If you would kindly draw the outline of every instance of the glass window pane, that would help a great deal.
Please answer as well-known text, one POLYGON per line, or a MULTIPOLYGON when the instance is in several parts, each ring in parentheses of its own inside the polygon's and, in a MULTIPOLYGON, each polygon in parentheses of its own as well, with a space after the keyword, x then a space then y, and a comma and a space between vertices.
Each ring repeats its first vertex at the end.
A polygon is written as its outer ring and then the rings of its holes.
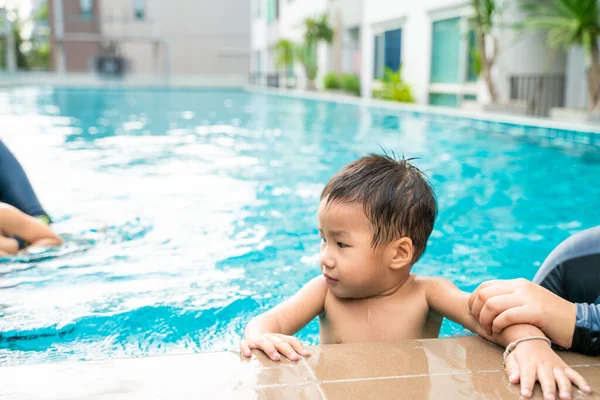
POLYGON ((468 37, 468 65, 467 82, 476 82, 478 78, 478 70, 480 67, 480 61, 478 60, 479 54, 477 38, 475 30, 470 27, 468 37))
POLYGON ((452 107, 458 107, 458 97, 456 94, 436 93, 430 93, 429 98, 429 104, 432 105, 452 107))
POLYGON ((267 5, 267 23, 270 23, 274 21, 275 19, 275 11, 276 13, 275 6, 275 0, 268 0, 267 5))
POLYGON ((461 37, 460 32, 460 17, 446 20, 433 22, 433 41, 432 50, 431 83, 460 83, 459 64, 459 50, 461 37))
POLYGON ((402 30, 400 29, 385 32, 385 67, 390 69, 395 72, 399 69, 401 61, 401 36, 402 30))
POLYGON ((136 19, 140 20, 143 19, 144 19, 144 0, 135 0, 134 3, 134 8, 135 8, 134 12, 136 19))
POLYGON ((93 7, 92 0, 80 0, 80 4, 81 18, 85 20, 89 20, 92 18, 93 14, 93 7))

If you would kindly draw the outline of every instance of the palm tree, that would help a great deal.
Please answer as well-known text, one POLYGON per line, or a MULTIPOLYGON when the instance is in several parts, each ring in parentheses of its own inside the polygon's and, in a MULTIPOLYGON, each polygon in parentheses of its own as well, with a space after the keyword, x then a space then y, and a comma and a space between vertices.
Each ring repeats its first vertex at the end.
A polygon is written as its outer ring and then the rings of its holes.
POLYGON ((307 89, 312 90, 316 89, 315 81, 318 71, 317 48, 319 42, 324 41, 327 43, 331 43, 333 39, 333 31, 328 20, 328 16, 325 14, 319 17, 305 19, 305 26, 306 29, 304 37, 305 41, 304 45, 297 50, 296 55, 303 65, 305 69, 307 77, 307 89))
POLYGON ((596 0, 522 0, 523 8, 528 14, 523 22, 523 26, 535 29, 541 29, 547 31, 547 42, 550 47, 567 49, 573 46, 579 45, 583 46, 589 66, 587 74, 589 109, 595 112, 600 112, 600 53, 598 47, 598 36, 600 32, 600 10, 596 0))
POLYGON ((318 69, 315 49, 310 43, 306 43, 302 46, 297 46, 296 51, 296 58, 300 61, 304 68, 307 79, 307 90, 316 90, 315 80, 316 80, 318 69))
POLYGON ((481 73, 483 73, 490 97, 492 103, 497 103, 498 97, 492 77, 491 72, 497 57, 498 51, 498 39, 491 34, 495 23, 495 17, 498 11, 495 0, 471 0, 475 13, 474 19, 478 46, 477 62, 480 63, 481 73), (492 55, 488 58, 486 37, 491 38, 493 44, 492 55))
POLYGON ((285 67, 289 73, 293 69, 293 65, 295 61, 296 55, 296 49, 297 45, 290 40, 286 39, 280 39, 275 45, 276 58, 275 62, 276 68, 281 68, 285 67))
POLYGON ((309 18, 305 20, 305 26, 306 30, 305 35, 305 42, 310 43, 316 44, 321 41, 325 41, 327 43, 331 43, 333 39, 333 30, 329 23, 327 14, 322 15, 322 16, 314 18, 309 18))

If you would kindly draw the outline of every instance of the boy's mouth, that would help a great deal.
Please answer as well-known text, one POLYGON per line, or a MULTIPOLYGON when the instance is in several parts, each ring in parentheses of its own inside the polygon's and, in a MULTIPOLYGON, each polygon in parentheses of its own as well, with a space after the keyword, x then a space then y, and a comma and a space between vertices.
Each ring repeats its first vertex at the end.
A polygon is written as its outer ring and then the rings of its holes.
POLYGON ((325 273, 323 274, 326 279, 326 282, 329 284, 337 283, 338 281, 338 280, 333 278, 327 274, 325 273))

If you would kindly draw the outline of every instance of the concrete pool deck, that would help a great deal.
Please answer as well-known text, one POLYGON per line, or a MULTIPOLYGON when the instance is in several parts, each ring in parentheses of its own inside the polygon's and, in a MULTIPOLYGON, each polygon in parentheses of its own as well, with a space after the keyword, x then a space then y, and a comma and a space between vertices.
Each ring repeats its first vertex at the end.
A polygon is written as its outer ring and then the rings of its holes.
MULTIPOLYGON (((178 399, 187 398, 210 399, 327 399, 451 399, 520 399, 519 388, 509 383, 501 367, 502 349, 478 337, 457 337, 453 338, 349 345, 329 345, 310 348, 311 356, 297 362, 282 361, 277 364, 256 351, 250 360, 243 359, 237 352, 221 352, 96 361, 0 367, 0 399, 178 399)), ((600 358, 560 351, 560 356, 571 366, 583 375, 596 392, 586 396, 574 388, 573 399, 600 399, 600 358)), ((536 384, 533 398, 542 399, 540 387, 536 384)))

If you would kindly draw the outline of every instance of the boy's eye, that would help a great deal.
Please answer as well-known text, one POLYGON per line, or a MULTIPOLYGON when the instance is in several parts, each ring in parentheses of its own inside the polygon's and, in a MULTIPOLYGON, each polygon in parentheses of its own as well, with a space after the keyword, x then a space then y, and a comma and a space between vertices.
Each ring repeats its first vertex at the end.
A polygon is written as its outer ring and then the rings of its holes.
POLYGON ((326 243, 327 242, 325 238, 323 237, 321 237, 322 242, 326 243))
POLYGON ((338 247, 343 248, 349 247, 345 244, 340 242, 337 242, 338 247))

